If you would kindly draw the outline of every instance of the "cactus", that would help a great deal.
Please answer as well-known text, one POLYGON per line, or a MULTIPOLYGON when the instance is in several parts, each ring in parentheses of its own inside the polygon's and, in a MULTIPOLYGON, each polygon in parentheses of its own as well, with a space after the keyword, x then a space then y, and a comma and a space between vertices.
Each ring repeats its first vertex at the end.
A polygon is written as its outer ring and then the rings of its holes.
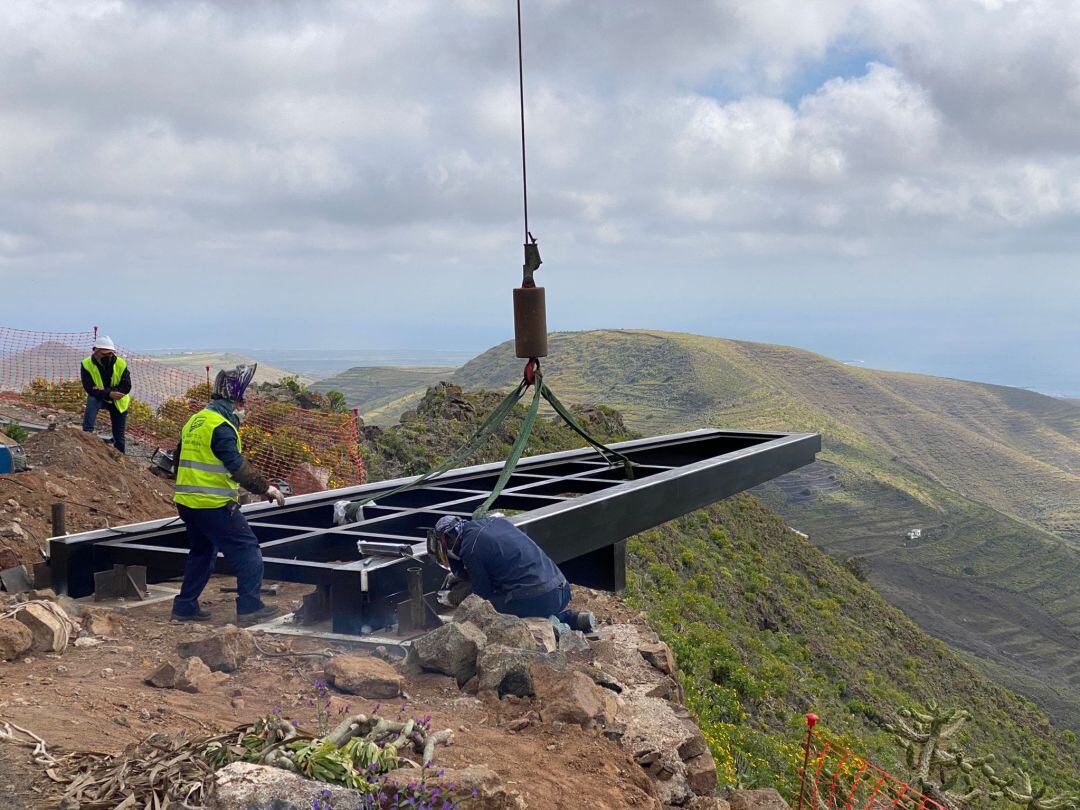
MULTIPOLYGON (((957 708, 943 709, 931 700, 925 712, 912 709, 903 709, 898 712, 895 722, 885 724, 885 728, 906 745, 907 766, 913 773, 921 791, 935 800, 952 807, 964 805, 984 792, 971 778, 978 766, 988 767, 994 756, 970 757, 962 751, 951 749, 952 740, 971 717, 966 710, 957 708)), ((1039 808, 1036 810, 1066 810, 1063 808, 1039 808)))
POLYGON ((1004 798, 1009 801, 1022 806, 1027 810, 1075 810, 1080 804, 1080 795, 1064 795, 1053 797, 1046 797, 1047 788, 1044 786, 1034 789, 1029 775, 1024 770, 1018 770, 1016 774, 1009 778, 999 777, 989 765, 983 765, 983 773, 995 789, 989 794, 992 799, 1004 798))

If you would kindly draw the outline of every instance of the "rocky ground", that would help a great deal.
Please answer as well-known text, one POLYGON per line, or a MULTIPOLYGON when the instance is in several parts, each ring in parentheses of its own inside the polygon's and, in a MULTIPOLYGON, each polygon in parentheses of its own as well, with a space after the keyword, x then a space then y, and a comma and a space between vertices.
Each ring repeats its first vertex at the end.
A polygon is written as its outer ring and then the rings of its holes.
MULTIPOLYGON (((170 621, 168 601, 111 611, 44 592, 4 596, 0 630, 0 737, 20 726, 43 739, 54 756, 70 752, 117 753, 155 733, 207 737, 275 713, 312 732, 329 719, 380 710, 384 717, 430 717, 430 728, 453 731, 453 744, 438 746, 435 764, 479 791, 461 807, 606 808, 717 807, 714 768, 703 737, 683 707, 672 655, 637 613, 610 595, 578 589, 575 604, 595 611, 602 627, 590 638, 566 631, 560 637, 546 621, 525 622, 495 613, 485 601, 469 598, 455 619, 416 644, 407 661, 385 654, 390 663, 361 650, 293 636, 253 634, 234 628, 233 596, 220 590, 233 580, 215 577, 206 591, 205 603, 215 614, 210 625, 196 627, 170 621)), ((63 423, 73 419, 61 415, 57 429, 31 436, 26 445, 32 471, 0 477, 0 538, 8 555, 26 564, 40 559, 52 502, 69 502, 69 530, 75 531, 171 515, 170 483, 151 475, 144 460, 121 457, 98 439, 63 423)), ((58 807, 65 787, 52 781, 18 734, 0 745, 0 807, 58 807)), ((268 785, 266 775, 235 764, 220 780, 217 808, 250 807, 245 798, 281 789, 303 792, 304 802, 276 806, 312 807, 315 785, 268 785)), ((266 600, 292 611, 309 587, 286 585, 266 600)), ((394 775, 405 785, 417 775, 406 770, 394 775)), ((290 776, 275 769, 270 782, 290 776)))
POLYGON ((128 456, 122 456, 95 434, 82 433, 80 415, 19 407, 4 402, 0 407, 0 424, 11 418, 42 424, 53 424, 55 429, 31 434, 23 443, 30 470, 16 475, 0 475, 0 569, 19 563, 30 565, 42 561, 47 539, 51 534, 51 507, 56 502, 65 502, 67 531, 73 533, 174 515, 171 483, 150 473, 148 459, 153 450, 129 439, 128 456))
MULTIPOLYGON (((389 716, 430 716, 432 729, 453 729, 453 745, 438 748, 437 766, 456 770, 483 764, 495 774, 494 803, 472 805, 541 808, 660 808, 664 798, 689 803, 697 789, 708 794, 711 763, 699 733, 677 703, 677 688, 670 676, 670 655, 636 616, 617 600, 598 594, 581 595, 607 622, 585 650, 558 653, 553 633, 522 632, 523 623, 493 613, 487 603, 480 602, 473 619, 448 625, 437 633, 456 638, 463 631, 473 639, 472 656, 448 653, 446 640, 429 639, 424 655, 390 666, 362 651, 336 648, 337 658, 286 654, 323 649, 321 642, 258 634, 249 642, 216 645, 197 668, 178 655, 187 639, 249 637, 226 623, 231 616, 231 596, 219 592, 228 579, 218 579, 208 589, 208 605, 216 617, 212 627, 195 629, 168 620, 168 601, 117 612, 57 600, 75 622, 63 651, 23 650, 0 668, 0 720, 32 731, 48 743, 51 752, 82 751, 116 752, 154 732, 208 736, 276 711, 308 730, 318 727, 320 682, 331 681, 328 715, 372 711, 380 703, 389 716), (345 691, 365 691, 349 680, 351 656, 389 668, 396 695, 368 698, 345 691)), ((61 792, 30 759, 26 749, 0 744, 0 806, 55 807, 61 792)), ((290 609, 305 588, 290 586, 270 600, 290 609)), ((0 619, 0 650, 12 653, 9 627, 0 619)), ((5 613, 19 605, 10 597, 5 613)))

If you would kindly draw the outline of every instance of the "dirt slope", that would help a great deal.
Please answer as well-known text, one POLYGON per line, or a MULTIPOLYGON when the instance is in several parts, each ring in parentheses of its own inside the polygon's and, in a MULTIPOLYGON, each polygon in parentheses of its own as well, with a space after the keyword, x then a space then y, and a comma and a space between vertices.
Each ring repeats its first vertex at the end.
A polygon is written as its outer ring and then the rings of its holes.
POLYGON ((123 457, 94 434, 85 433, 73 426, 62 426, 54 430, 32 434, 24 444, 31 471, 0 477, 0 551, 6 548, 23 564, 39 563, 47 539, 51 534, 51 506, 57 502, 66 502, 67 528, 69 533, 132 523, 174 515, 171 483, 150 473, 145 458, 123 457))

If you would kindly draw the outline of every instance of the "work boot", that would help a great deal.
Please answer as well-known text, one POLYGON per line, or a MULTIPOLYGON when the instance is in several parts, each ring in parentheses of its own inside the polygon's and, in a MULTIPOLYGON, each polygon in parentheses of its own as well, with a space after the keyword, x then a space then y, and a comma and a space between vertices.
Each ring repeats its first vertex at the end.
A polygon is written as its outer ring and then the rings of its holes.
POLYGON ((197 613, 189 615, 185 615, 177 614, 174 610, 171 614, 171 619, 180 622, 204 622, 212 620, 212 615, 210 611, 205 610, 200 607, 197 613))
POLYGON ((246 627, 258 624, 279 614, 279 607, 272 605, 265 605, 257 611, 241 614, 237 614, 237 622, 239 627, 246 627))
POLYGON ((576 620, 572 626, 575 629, 587 634, 596 632, 596 624, 594 614, 588 611, 581 611, 577 613, 576 620))

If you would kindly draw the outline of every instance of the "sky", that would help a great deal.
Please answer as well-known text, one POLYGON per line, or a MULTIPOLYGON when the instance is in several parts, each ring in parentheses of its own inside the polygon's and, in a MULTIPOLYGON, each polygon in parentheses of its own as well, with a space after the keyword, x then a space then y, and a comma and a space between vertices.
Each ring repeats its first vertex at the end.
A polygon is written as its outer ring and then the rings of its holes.
MULTIPOLYGON (((523 0, 530 229, 540 242, 551 329, 658 328, 803 346, 851 362, 1026 386, 1080 397, 1080 4, 1072 0, 523 0)), ((512 336, 511 288, 520 282, 522 224, 516 28, 513 0, 180 2, 4 0, 0 13, 0 326, 76 332, 96 323, 125 346, 264 349, 427 348, 479 351, 512 336)))

